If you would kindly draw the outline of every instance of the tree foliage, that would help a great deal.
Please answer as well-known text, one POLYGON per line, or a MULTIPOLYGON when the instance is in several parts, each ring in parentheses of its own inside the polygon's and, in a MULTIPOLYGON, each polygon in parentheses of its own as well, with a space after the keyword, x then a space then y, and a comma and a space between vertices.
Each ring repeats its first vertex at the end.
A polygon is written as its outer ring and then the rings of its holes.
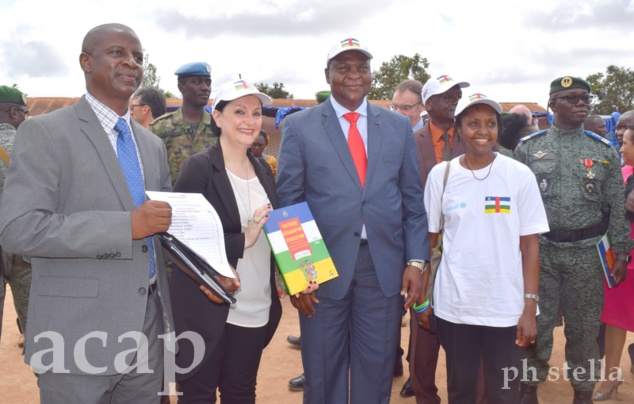
POLYGON ((268 95, 274 99, 292 99, 295 97, 284 89, 284 84, 282 83, 275 82, 272 87, 265 83, 254 83, 255 87, 260 91, 268 95))
POLYGON ((160 77, 157 76, 157 70, 156 66, 149 62, 149 54, 144 54, 143 68, 144 72, 141 87, 156 87, 167 98, 173 98, 174 94, 169 91, 165 90, 160 87, 160 77))
POLYGON ((621 113, 634 109, 634 71, 626 68, 612 65, 607 67, 605 74, 600 72, 595 74, 589 75, 586 79, 591 87, 591 91, 598 99, 593 102, 593 113, 598 114, 609 114, 616 111, 621 113))
POLYGON ((429 66, 428 60, 417 53, 412 57, 401 55, 394 56, 389 62, 383 62, 381 66, 377 71, 373 71, 372 88, 368 96, 370 99, 381 100, 391 100, 393 95, 394 90, 400 82, 410 79, 417 80, 424 84, 430 77, 426 70, 429 66))

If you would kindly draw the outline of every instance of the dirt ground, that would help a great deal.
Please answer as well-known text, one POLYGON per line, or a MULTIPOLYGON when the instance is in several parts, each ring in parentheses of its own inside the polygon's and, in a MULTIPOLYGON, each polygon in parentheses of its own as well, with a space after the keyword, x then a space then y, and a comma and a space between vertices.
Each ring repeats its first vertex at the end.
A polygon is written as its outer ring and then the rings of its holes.
MULTIPOLYGON (((298 316, 286 297, 282 302, 284 311, 281 323, 273 340, 264 353, 259 373, 257 389, 257 401, 261 403, 288 404, 302 403, 302 393, 288 391, 288 380, 302 373, 300 351, 291 347, 286 341, 287 335, 297 335, 299 331, 298 316)), ((30 404, 39 402, 39 396, 35 378, 29 367, 23 361, 21 350, 17 345, 18 335, 12 298, 9 287, 7 290, 7 297, 5 302, 2 335, 0 342, 0 404, 30 404)), ((572 403, 572 390, 569 383, 563 380, 561 373, 558 381, 547 381, 540 386, 538 392, 540 403, 546 404, 572 403)), ((634 376, 629 371, 629 356, 624 352, 621 363, 623 371, 624 382, 614 400, 623 403, 634 403, 634 376)), ((562 327, 557 327, 555 335, 555 346, 551 360, 551 366, 561 368, 564 362, 563 353, 564 340, 562 327)), ((399 392, 408 375, 406 368, 405 375, 394 379, 391 402, 396 404, 415 403, 415 398, 401 398, 399 392)), ((441 399, 447 403, 444 353, 441 352, 436 379, 441 399)), ((407 324, 402 330, 402 346, 406 348, 409 331, 407 324)), ((634 334, 628 333, 626 344, 634 342, 634 334)), ((172 395, 171 402, 176 404, 176 398, 172 395)))

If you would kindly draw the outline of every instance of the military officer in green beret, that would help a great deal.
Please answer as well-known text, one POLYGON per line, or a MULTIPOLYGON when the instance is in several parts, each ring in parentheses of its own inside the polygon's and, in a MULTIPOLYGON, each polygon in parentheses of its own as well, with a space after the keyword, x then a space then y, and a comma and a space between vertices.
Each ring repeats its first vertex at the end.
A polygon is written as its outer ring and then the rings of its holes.
MULTIPOLYGON (((0 323, 4 298, 5 283, 10 284, 16 312, 18 316, 18 322, 22 335, 26 324, 31 278, 31 263, 21 255, 8 253, 3 251, 1 264, 4 280, 0 280, 0 323)), ((11 152, 17 128, 28 117, 27 100, 26 95, 16 88, 2 85, 0 89, 0 146, 7 154, 11 152)), ((4 160, 0 158, 0 194, 3 189, 7 166, 4 160)), ((18 344, 22 347, 23 341, 23 336, 18 344)))
POLYGON ((161 138, 166 146, 172 182, 174 184, 183 163, 189 156, 208 147, 216 142, 218 138, 213 126, 211 114, 205 110, 211 93, 211 68, 208 63, 194 62, 182 66, 174 72, 178 77, 178 87, 183 99, 181 108, 173 112, 162 115, 150 124, 150 130, 161 138))
POLYGON ((589 131, 584 131, 583 123, 589 113, 592 97, 589 84, 581 78, 566 76, 555 79, 551 84, 548 105, 555 116, 551 128, 522 138, 515 152, 515 158, 529 166, 535 174, 547 214, 550 232, 540 236, 540 273, 539 296, 525 297, 539 299, 539 314, 537 318, 538 335, 534 344, 527 352, 527 371, 521 378, 520 404, 537 404, 537 384, 549 377, 549 363, 553 342, 553 330, 556 325, 559 309, 563 314, 565 324, 567 373, 574 389, 574 404, 591 403, 593 389, 601 374, 596 371, 599 358, 596 340, 600 325, 600 316, 603 306, 604 274, 596 245, 609 229, 616 256, 612 276, 616 285, 625 278, 631 245, 629 238, 630 230, 624 214, 624 186, 621 174, 619 157, 609 141, 589 131))

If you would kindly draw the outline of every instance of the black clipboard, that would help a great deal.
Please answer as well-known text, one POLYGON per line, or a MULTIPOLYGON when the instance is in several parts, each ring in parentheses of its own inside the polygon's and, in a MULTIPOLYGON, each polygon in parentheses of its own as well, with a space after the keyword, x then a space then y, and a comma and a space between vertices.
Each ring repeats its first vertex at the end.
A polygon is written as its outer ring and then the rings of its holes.
POLYGON ((169 259, 181 270, 200 285, 205 285, 215 294, 224 301, 233 305, 236 301, 235 297, 225 289, 223 285, 219 283, 216 276, 221 275, 187 246, 171 234, 166 232, 158 235, 164 251, 169 259))

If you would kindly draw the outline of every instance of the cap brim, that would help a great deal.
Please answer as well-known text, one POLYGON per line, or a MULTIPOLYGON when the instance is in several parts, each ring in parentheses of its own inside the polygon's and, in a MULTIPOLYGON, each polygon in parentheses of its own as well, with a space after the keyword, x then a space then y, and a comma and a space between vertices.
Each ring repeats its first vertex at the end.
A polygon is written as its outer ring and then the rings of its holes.
POLYGON ((486 98, 484 99, 479 99, 475 101, 467 103, 462 106, 458 106, 458 108, 455 112, 455 116, 459 115, 467 109, 474 105, 483 104, 487 105, 491 107, 499 114, 501 114, 503 110, 502 106, 497 102, 491 99, 486 98))
POLYGON ((347 47, 349 48, 344 48, 340 49, 336 52, 328 55, 327 62, 328 63, 339 55, 345 52, 352 51, 357 51, 363 53, 368 59, 372 59, 373 58, 372 54, 368 51, 359 47, 347 47))
POLYGON ((261 102, 263 106, 267 106, 272 104, 272 98, 265 94, 256 92, 245 92, 237 94, 226 97, 222 97, 221 93, 214 99, 213 108, 215 109, 216 105, 221 101, 225 101, 229 102, 246 96, 253 95, 257 97, 261 102))

